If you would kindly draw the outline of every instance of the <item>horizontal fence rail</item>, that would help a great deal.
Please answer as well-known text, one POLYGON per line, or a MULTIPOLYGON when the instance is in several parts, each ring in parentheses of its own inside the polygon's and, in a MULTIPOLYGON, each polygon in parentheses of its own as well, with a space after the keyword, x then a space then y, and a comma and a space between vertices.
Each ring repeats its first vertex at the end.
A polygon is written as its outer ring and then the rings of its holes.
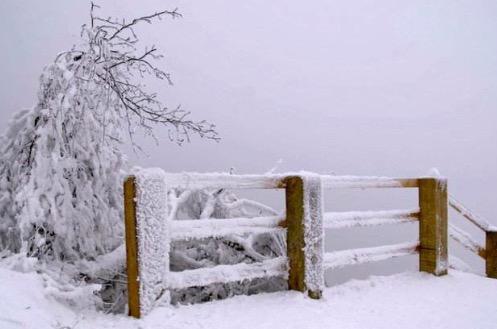
POLYGON ((483 231, 495 230, 497 230, 485 220, 482 218, 474 214, 467 208, 461 203, 458 201, 452 196, 450 196, 449 199, 449 203, 450 207, 457 211, 461 215, 483 231))
POLYGON ((449 206, 462 216, 464 218, 481 230, 485 232, 485 247, 473 239, 471 235, 458 227, 453 225, 449 226, 449 234, 452 239, 462 245, 466 249, 484 259, 485 259, 485 271, 487 276, 493 278, 497 278, 497 228, 481 217, 475 214, 452 196, 449 196, 449 206))
MULTIPOLYGON (((166 179, 170 188, 196 189, 211 188, 242 189, 277 189, 285 187, 285 178, 289 176, 303 176, 309 173, 301 172, 283 174, 282 176, 277 174, 263 175, 233 175, 225 173, 212 173, 208 174, 194 173, 190 173, 166 174, 166 179)), ((342 188, 414 188, 418 187, 418 179, 408 178, 398 178, 384 177, 320 175, 322 183, 323 189, 342 188)))
POLYGON ((242 263, 231 265, 219 265, 212 267, 189 270, 185 270, 180 272, 170 272, 168 288, 173 289, 182 289, 197 286, 204 286, 215 283, 226 283, 238 281, 257 279, 258 278, 279 277, 288 278, 287 257, 279 257, 270 259, 257 263, 242 263))
POLYGON ((324 213, 323 220, 323 226, 327 229, 336 229, 356 227, 362 227, 405 223, 416 222, 419 218, 419 209, 408 209, 406 210, 397 210, 375 211, 363 211, 341 212, 330 212, 324 213))
POLYGON ((323 188, 327 189, 342 188, 414 188, 418 187, 418 179, 402 178, 378 177, 356 176, 322 176, 323 188))
POLYGON ((419 247, 419 241, 384 246, 337 251, 324 254, 323 266, 327 269, 332 269, 341 268, 345 266, 352 265, 375 262, 408 255, 416 254, 419 247))
POLYGON ((471 237, 468 233, 454 225, 450 224, 449 227, 449 236, 454 240, 461 244, 463 247, 479 256, 485 259, 485 247, 482 246, 471 237))
POLYGON ((192 220, 171 220, 171 240, 175 241, 197 239, 216 238, 234 234, 242 235, 250 233, 258 234, 284 232, 284 228, 277 226, 285 220, 279 216, 270 216, 266 217, 242 218, 214 219, 192 220))

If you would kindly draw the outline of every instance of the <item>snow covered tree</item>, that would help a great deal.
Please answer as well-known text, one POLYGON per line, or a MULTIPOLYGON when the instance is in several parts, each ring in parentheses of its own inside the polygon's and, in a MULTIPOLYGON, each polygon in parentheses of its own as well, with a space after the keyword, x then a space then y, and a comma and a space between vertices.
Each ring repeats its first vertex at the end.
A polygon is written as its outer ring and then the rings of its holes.
POLYGON ((135 146, 134 134, 140 129, 152 135, 154 126, 161 125, 169 128, 171 139, 179 143, 189 140, 191 134, 214 140, 218 139, 214 126, 206 122, 190 120, 187 112, 178 107, 171 109, 163 105, 155 93, 148 92, 141 81, 148 76, 171 83, 169 75, 154 64, 160 57, 155 46, 140 48, 135 26, 168 16, 175 18, 181 15, 176 11, 162 11, 128 21, 101 17, 94 13, 98 6, 91 4, 90 24, 82 26, 80 45, 58 55, 53 63, 46 67, 41 77, 37 104, 33 109, 16 115, 2 141, 0 156, 0 247, 47 260, 73 261, 80 259, 93 259, 114 249, 122 243, 121 195, 122 171, 125 167, 125 160, 119 149, 127 134, 135 146))
MULTIPOLYGON (((174 18, 179 16, 178 11, 162 11, 127 21, 101 17, 95 14, 98 7, 92 3, 89 24, 82 27, 80 45, 58 55, 53 63, 46 67, 41 77, 37 105, 32 109, 16 114, 4 136, 0 138, 0 250, 22 253, 55 264, 63 262, 65 278, 79 278, 103 284, 101 296, 108 311, 121 311, 125 301, 125 274, 122 209, 122 181, 128 165, 118 146, 128 139, 137 149, 134 136, 139 129, 152 136, 155 126, 168 127, 171 140, 181 144, 189 140, 192 133, 207 139, 219 140, 214 126, 205 121, 193 121, 181 107, 170 109, 163 105, 156 94, 147 91, 142 81, 146 76, 171 83, 169 75, 154 64, 160 57, 155 46, 140 49, 135 26, 168 16, 174 18)), ((259 261, 284 254, 286 249, 283 236, 267 235, 230 236, 219 239, 207 239, 199 241, 177 242, 172 245, 171 268, 176 271, 216 265, 259 261)), ((277 214, 270 208, 252 201, 238 198, 231 192, 224 190, 205 190, 183 191, 171 190, 170 197, 174 219, 191 219, 247 217, 277 214)), ((281 289, 286 284, 283 280, 261 280, 196 287, 173 292, 173 302, 196 302, 226 297, 234 294, 281 289)))

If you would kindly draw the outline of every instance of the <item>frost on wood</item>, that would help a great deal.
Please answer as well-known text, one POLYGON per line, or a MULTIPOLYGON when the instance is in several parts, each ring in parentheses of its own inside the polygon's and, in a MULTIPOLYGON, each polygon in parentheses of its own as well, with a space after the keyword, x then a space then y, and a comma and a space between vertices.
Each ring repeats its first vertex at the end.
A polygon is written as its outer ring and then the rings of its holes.
POLYGON ((321 179, 319 175, 302 175, 304 187, 304 241, 305 245, 304 249, 305 259, 305 284, 308 291, 319 292, 323 290, 324 286, 324 272, 323 268, 324 240, 323 221, 322 214, 323 212, 321 179))
POLYGON ((485 248, 479 243, 472 238, 468 233, 461 229, 456 226, 449 224, 449 228, 448 232, 450 237, 461 244, 465 248, 474 253, 483 257, 485 254, 485 248))
POLYGON ((397 224, 413 222, 418 220, 419 214, 419 209, 411 209, 409 210, 396 210, 374 211, 361 211, 339 212, 329 212, 324 214, 324 227, 327 229, 337 229, 355 227, 360 227, 375 226, 389 224, 397 224))
POLYGON ((324 265, 327 269, 340 268, 345 266, 379 261, 397 257, 404 256, 416 253, 419 243, 420 242, 414 242, 404 243, 393 245, 347 250, 325 253, 324 258, 324 265))
POLYGON ((460 202, 450 195, 449 198, 449 205, 458 212, 464 217, 470 221, 482 230, 485 231, 496 229, 491 225, 484 219, 477 215, 473 213, 460 202))
POLYGON ((175 241, 199 239, 212 238, 220 238, 224 236, 235 235, 242 236, 247 234, 284 233, 284 228, 278 227, 278 223, 284 219, 279 216, 272 216, 270 217, 242 218, 212 219, 206 220, 176 220, 171 222, 171 240, 175 241))
POLYGON ((225 283, 248 280, 259 278, 269 278, 277 276, 286 278, 288 274, 287 263, 286 257, 278 257, 271 259, 265 260, 261 262, 249 264, 245 263, 241 263, 233 265, 218 265, 213 267, 196 269, 170 273, 170 279, 168 287, 172 289, 181 289, 196 286, 206 286, 215 283, 225 283))
POLYGON ((137 186, 136 197, 136 214, 138 246, 138 254, 140 289, 140 307, 142 314, 148 313, 152 308, 158 299, 165 293, 167 276, 169 269, 169 251, 170 245, 168 228, 167 199, 167 192, 164 172, 159 169, 147 169, 145 170, 139 170, 136 174, 136 182, 137 186))

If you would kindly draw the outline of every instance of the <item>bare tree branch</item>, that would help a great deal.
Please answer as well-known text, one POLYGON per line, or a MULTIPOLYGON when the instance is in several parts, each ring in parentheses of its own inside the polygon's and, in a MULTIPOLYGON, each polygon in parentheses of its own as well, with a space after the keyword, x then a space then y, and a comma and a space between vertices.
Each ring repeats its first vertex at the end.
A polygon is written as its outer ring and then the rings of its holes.
POLYGON ((134 145, 134 134, 137 126, 143 129, 148 134, 153 135, 153 126, 158 125, 169 127, 170 131, 170 138, 179 144, 190 140, 190 135, 194 134, 204 138, 218 141, 219 137, 214 126, 204 120, 196 121, 189 119, 190 112, 183 110, 180 106, 170 109, 159 100, 156 94, 148 91, 139 81, 147 76, 163 80, 172 86, 172 81, 169 74, 157 66, 156 62, 163 57, 155 46, 140 49, 139 44, 140 39, 135 32, 134 27, 142 22, 151 23, 156 19, 161 20, 165 15, 173 18, 182 17, 176 9, 158 11, 152 14, 135 18, 129 21, 110 17, 101 17, 96 10, 101 8, 92 1, 90 9, 90 25, 83 25, 81 35, 85 43, 80 49, 74 49, 59 54, 56 58, 56 62, 63 60, 70 63, 76 79, 87 84, 88 88, 101 88, 96 94, 106 98, 107 111, 120 111, 120 116, 127 127, 128 133, 134 145))

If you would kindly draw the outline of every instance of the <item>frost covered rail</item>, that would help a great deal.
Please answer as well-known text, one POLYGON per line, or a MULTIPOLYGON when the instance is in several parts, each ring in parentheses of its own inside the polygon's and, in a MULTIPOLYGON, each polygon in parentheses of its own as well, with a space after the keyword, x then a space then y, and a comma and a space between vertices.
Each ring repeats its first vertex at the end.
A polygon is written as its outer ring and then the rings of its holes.
POLYGON ((186 173, 169 175, 160 169, 139 169, 124 182, 124 193, 126 240, 126 256, 128 279, 128 303, 130 315, 139 317, 149 312, 155 304, 167 298, 168 290, 199 286, 273 276, 282 276, 288 280, 288 289, 306 292, 311 298, 319 299, 324 285, 324 269, 392 258, 419 252, 419 267, 421 271, 442 275, 447 272, 447 195, 446 180, 439 178, 420 178, 406 179, 381 177, 333 176, 302 172, 277 175, 242 175, 186 173), (285 218, 274 216, 268 217, 185 220, 172 220, 169 215, 170 207, 167 203, 167 191, 172 188, 189 189, 285 189, 285 218), (170 241, 213 238, 225 236, 286 231, 287 256, 274 259, 266 259, 259 263, 226 265, 176 272, 171 272, 169 268, 170 241), (419 188, 419 209, 347 212, 323 212, 323 190, 338 188, 419 188), (370 226, 405 223, 419 221, 419 243, 412 243, 324 253, 324 230, 362 226, 370 226))
POLYGON ((419 247, 419 241, 406 243, 376 247, 347 250, 337 251, 324 254, 323 266, 327 269, 333 269, 340 268, 345 266, 380 261, 392 258, 414 254, 416 254, 419 247))
POLYGON ((377 226, 380 225, 396 224, 416 222, 419 218, 419 209, 409 209, 405 210, 370 211, 333 212, 324 213, 323 220, 323 226, 327 229, 335 229, 355 227, 377 226))
POLYGON ((182 289, 195 286, 205 286, 214 283, 227 283, 237 281, 249 280, 253 279, 278 276, 286 278, 288 277, 287 261, 287 257, 277 257, 279 258, 270 259, 257 263, 248 264, 243 263, 232 265, 219 265, 208 268, 203 268, 178 272, 169 272, 169 279, 168 288, 173 289, 182 289))
POLYGON ((471 235, 460 228, 451 224, 449 227, 449 234, 452 239, 462 245, 466 249, 479 256, 485 260, 485 270, 487 277, 497 278, 497 227, 490 225, 488 221, 475 214, 452 196, 449 196, 449 206, 467 220, 480 229, 485 232, 485 246, 481 246, 479 242, 475 241, 471 235))
POLYGON ((240 218, 216 219, 192 220, 174 220, 170 221, 171 227, 171 240, 173 241, 222 237, 233 234, 241 235, 251 233, 259 234, 264 233, 269 233, 284 232, 284 228, 277 226, 284 220, 279 216, 272 216, 270 217, 240 218))
POLYGON ((337 176, 323 175, 322 180, 323 188, 327 189, 334 188, 417 188, 419 184, 418 179, 404 178, 379 177, 359 176, 337 176))
POLYGON ((418 188, 418 195, 419 209, 375 211, 345 212, 338 213, 334 212, 324 214, 323 226, 328 229, 339 229, 364 226, 374 226, 388 224, 398 224, 419 221, 419 242, 386 246, 339 251, 325 254, 323 266, 328 269, 338 268, 343 266, 376 261, 407 255, 419 252, 419 270, 437 275, 443 275, 447 273, 448 256, 447 233, 447 184, 445 179, 428 177, 409 179, 403 179, 383 177, 324 177, 323 182, 323 188, 331 189, 340 188, 418 188))
MULTIPOLYGON (((208 188, 247 189, 272 189, 285 188, 285 178, 292 176, 305 176, 311 174, 306 172, 294 172, 296 173, 260 175, 233 175, 225 173, 210 173, 206 174, 198 173, 166 173, 166 179, 170 188, 199 189, 208 188)), ((323 188, 414 188, 418 187, 418 179, 406 178, 377 177, 373 176, 349 176, 319 175, 323 188)))

